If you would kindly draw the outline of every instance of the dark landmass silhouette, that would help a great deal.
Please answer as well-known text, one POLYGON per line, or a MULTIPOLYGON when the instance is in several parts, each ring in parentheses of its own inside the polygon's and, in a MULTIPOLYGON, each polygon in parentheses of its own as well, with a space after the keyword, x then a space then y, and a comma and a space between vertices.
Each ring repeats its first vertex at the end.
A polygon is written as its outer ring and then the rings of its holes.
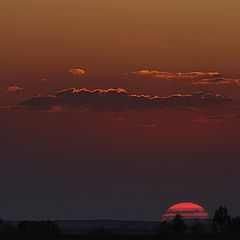
POLYGON ((62 240, 81 239, 87 239, 124 240, 140 240, 181 239, 205 239, 224 239, 232 240, 230 239, 240 239, 240 217, 231 217, 226 206, 221 206, 216 210, 212 219, 184 219, 181 215, 177 214, 171 221, 151 221, 107 220, 73 220, 51 221, 8 221, 0 220, 0 239, 12 240, 19 239, 58 239, 62 240))

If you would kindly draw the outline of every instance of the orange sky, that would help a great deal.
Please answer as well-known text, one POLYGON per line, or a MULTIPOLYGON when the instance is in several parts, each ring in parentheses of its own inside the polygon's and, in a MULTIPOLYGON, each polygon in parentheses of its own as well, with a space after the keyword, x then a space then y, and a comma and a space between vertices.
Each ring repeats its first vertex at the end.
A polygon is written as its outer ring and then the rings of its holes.
POLYGON ((164 0, 104 0, 98 1, 80 0, 45 0, 41 1, 23 0, 2 0, 0 4, 1 14, 0 18, 1 40, 1 81, 33 81, 38 78, 47 77, 59 79, 67 68, 82 66, 97 77, 132 71, 142 68, 148 68, 161 69, 167 71, 218 71, 233 75, 239 75, 240 48, 239 44, 240 38, 239 27, 240 17, 239 12, 240 4, 239 0, 213 0, 209 1, 175 0, 168 1, 164 0))
MULTIPOLYGON (((240 49, 239 45, 240 39, 239 27, 240 17, 238 11, 240 4, 238 0, 213 0, 209 1, 175 0, 170 1, 158 0, 104 0, 98 1, 80 0, 53 0, 49 1, 13 0, 1 0, 0 5, 1 12, 0 19, 1 38, 0 45, 1 54, 0 59, 1 70, 0 85, 6 87, 16 85, 25 89, 24 93, 5 95, 2 99, 3 103, 13 103, 37 94, 49 94, 55 91, 70 87, 87 87, 92 89, 97 88, 123 87, 133 92, 165 96, 177 92, 196 92, 202 88, 186 89, 173 84, 169 86, 163 86, 155 81, 134 83, 130 81, 122 82, 125 78, 124 73, 145 69, 173 72, 211 71, 223 73, 228 77, 239 77, 240 49), (86 76, 79 78, 70 75, 67 69, 80 68, 86 70, 86 76), (51 80, 50 84, 42 83, 41 79, 51 80)), ((216 90, 236 96, 239 89, 216 90)))

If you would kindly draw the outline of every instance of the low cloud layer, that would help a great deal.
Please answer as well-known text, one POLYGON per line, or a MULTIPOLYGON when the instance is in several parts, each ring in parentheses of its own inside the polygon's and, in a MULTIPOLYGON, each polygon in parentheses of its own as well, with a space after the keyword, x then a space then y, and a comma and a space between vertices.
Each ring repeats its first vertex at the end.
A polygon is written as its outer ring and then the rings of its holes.
POLYGON ((160 97, 156 96, 152 97, 147 95, 138 95, 128 94, 126 90, 120 88, 116 89, 109 89, 105 90, 103 89, 89 90, 84 88, 82 89, 71 88, 71 89, 62 90, 52 95, 44 96, 37 96, 23 101, 17 106, 21 108, 32 110, 49 110, 59 108, 63 109, 67 107, 72 108, 79 108, 96 111, 120 111, 143 110, 152 110, 169 108, 172 109, 192 109, 200 107, 223 106, 225 105, 230 106, 238 104, 236 100, 218 95, 213 95, 201 92, 193 95, 187 95, 177 94, 166 97, 160 97))

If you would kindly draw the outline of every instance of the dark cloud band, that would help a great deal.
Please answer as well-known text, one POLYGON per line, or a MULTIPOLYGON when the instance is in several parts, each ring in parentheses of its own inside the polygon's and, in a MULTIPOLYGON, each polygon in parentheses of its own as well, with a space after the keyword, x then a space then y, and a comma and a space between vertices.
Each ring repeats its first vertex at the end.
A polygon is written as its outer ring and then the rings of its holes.
POLYGON ((157 96, 153 97, 146 95, 133 95, 129 94, 123 89, 106 89, 108 90, 99 89, 93 90, 72 88, 60 91, 53 95, 45 96, 37 96, 23 101, 18 105, 20 108, 34 110, 51 110, 52 108, 57 106, 75 108, 83 108, 88 110, 105 111, 117 111, 140 110, 150 110, 170 108, 188 108, 207 107, 219 105, 235 105, 235 100, 218 95, 213 95, 204 93, 200 93, 192 95, 187 95, 177 94, 162 98, 157 96))

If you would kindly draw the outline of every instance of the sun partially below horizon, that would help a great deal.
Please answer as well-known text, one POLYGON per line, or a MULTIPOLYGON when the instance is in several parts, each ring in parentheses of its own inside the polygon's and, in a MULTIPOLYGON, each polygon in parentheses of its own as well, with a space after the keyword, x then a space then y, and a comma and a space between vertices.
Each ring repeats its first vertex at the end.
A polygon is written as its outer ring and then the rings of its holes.
POLYGON ((167 209, 167 211, 163 214, 162 219, 162 221, 169 221, 175 218, 176 215, 182 215, 180 216, 184 219, 208 219, 209 217, 209 216, 206 210, 201 206, 197 204, 189 202, 182 202, 184 203, 180 203, 173 205, 167 209))

